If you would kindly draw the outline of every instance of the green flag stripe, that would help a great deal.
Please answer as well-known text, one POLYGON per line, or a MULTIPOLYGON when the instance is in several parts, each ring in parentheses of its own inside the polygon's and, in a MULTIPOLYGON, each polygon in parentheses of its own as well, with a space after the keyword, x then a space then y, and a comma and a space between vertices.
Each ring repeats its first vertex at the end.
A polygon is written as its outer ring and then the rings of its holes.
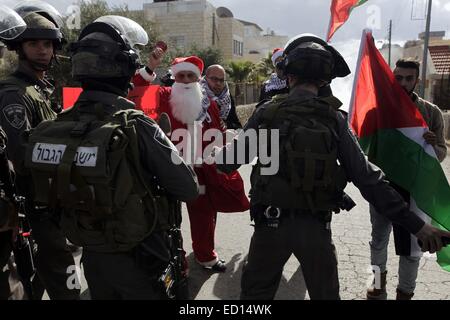
POLYGON ((363 4, 369 0, 359 0, 355 6, 355 7, 358 6, 362 5, 363 4))
POLYGON ((368 1, 369 0, 360 0, 357 2, 351 7, 350 12, 355 8, 359 6, 364 4, 364 3, 368 1))
MULTIPOLYGON (((350 16, 353 10, 357 7, 363 4, 369 0, 360 0, 352 6, 349 10, 349 16, 350 16)), ((340 26, 335 30, 337 31, 341 26, 340 26)))
POLYGON ((374 135, 360 139, 360 145, 371 161, 382 169, 390 180, 409 191, 411 195, 415 200, 419 208, 448 230, 450 230, 450 187, 438 160, 426 153, 421 146, 404 135, 399 131, 395 129, 385 129, 383 130, 378 130, 374 135), (378 139, 384 143, 377 143, 378 139))
MULTIPOLYGON (((443 269, 446 271, 450 272, 450 246, 448 246, 443 248, 438 252, 437 253, 437 262, 441 267, 443 269)), ((434 220, 432 224, 439 228, 445 230, 445 228, 436 222, 434 220)))

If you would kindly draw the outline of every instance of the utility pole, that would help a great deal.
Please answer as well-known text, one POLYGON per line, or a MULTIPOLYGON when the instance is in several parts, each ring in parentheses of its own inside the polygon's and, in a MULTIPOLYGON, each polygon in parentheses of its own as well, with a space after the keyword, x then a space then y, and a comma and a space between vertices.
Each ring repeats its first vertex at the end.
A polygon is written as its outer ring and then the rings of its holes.
POLYGON ((213 13, 212 20, 212 46, 215 46, 215 40, 216 26, 215 17, 215 13, 213 13))
POLYGON ((391 67, 391 61, 392 39, 392 20, 390 20, 389 27, 389 34, 388 38, 389 44, 388 55, 388 59, 389 67, 391 67))
POLYGON ((422 67, 422 74, 420 96, 425 99, 425 94, 426 78, 427 72, 428 52, 429 44, 430 32, 431 20, 432 4, 432 0, 428 0, 428 8, 426 24, 426 28, 424 42, 424 49, 422 67))

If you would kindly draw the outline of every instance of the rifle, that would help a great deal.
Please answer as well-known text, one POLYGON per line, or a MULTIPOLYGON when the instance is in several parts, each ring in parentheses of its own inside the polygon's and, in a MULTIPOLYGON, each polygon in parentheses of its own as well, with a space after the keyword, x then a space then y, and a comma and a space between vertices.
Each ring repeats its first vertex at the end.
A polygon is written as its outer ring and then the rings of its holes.
POLYGON ((187 280, 187 276, 185 273, 185 254, 183 248, 183 240, 181 230, 182 215, 181 202, 175 199, 168 197, 169 211, 169 223, 170 227, 168 233, 171 259, 168 266, 163 274, 160 278, 160 281, 170 285, 166 285, 166 292, 169 299, 180 300, 186 300, 189 298, 189 294, 187 280))
MULTIPOLYGON (((158 283, 162 284, 166 295, 169 299, 176 300, 185 300, 189 299, 189 294, 187 280, 187 275, 185 271, 187 268, 185 258, 185 253, 183 249, 183 240, 181 231, 182 215, 181 202, 172 197, 160 188, 159 190, 161 195, 167 199, 169 215, 168 219, 169 227, 168 231, 170 258, 169 264, 162 274, 158 279, 158 283)), ((171 132, 171 125, 169 115, 163 112, 159 117, 158 124, 166 135, 171 132)))
POLYGON ((6 135, 0 126, 0 192, 1 200, 2 204, 1 208, 0 227, 6 227, 13 222, 14 214, 11 209, 11 205, 13 205, 14 197, 14 190, 13 179, 12 174, 10 169, 6 151, 6 144, 7 140, 6 135))
POLYGON ((25 213, 25 197, 16 196, 15 201, 19 209, 18 214, 19 219, 18 226, 18 233, 16 241, 13 247, 13 251, 18 273, 25 290, 30 300, 39 299, 42 295, 43 292, 39 293, 35 292, 35 285, 33 285, 34 280, 33 280, 36 275, 35 257, 37 252, 37 246, 32 236, 32 230, 25 213))
POLYGON ((17 272, 19 275, 25 291, 29 299, 33 299, 32 280, 36 270, 34 259, 37 247, 31 235, 32 231, 25 214, 25 198, 15 194, 15 189, 13 175, 10 168, 6 150, 6 135, 0 127, 0 196, 1 200, 0 217, 0 227, 13 229, 18 228, 18 232, 16 241, 13 245, 13 249, 14 257, 17 268, 17 272))

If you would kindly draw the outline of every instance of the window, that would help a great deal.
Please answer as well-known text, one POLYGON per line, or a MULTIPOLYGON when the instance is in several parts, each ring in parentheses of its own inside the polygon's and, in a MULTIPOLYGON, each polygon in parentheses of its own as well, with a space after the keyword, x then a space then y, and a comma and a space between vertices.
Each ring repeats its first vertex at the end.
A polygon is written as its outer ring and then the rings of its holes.
POLYGON ((184 49, 186 45, 185 36, 171 36, 170 38, 169 36, 169 41, 170 45, 176 48, 183 49, 184 49))
POLYGON ((237 40, 233 40, 233 53, 234 55, 243 56, 244 50, 244 46, 243 42, 237 40))

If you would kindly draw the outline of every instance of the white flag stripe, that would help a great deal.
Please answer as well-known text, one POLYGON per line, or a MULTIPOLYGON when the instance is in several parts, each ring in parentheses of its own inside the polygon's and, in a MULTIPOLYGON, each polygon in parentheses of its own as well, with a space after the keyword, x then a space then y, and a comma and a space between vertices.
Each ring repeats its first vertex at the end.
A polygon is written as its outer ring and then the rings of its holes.
POLYGON ((408 128, 397 128, 397 130, 410 139, 418 144, 423 148, 425 152, 434 158, 437 159, 437 157, 434 148, 430 145, 426 143, 424 137, 423 139, 423 134, 429 131, 430 130, 426 127, 412 127, 408 128))

